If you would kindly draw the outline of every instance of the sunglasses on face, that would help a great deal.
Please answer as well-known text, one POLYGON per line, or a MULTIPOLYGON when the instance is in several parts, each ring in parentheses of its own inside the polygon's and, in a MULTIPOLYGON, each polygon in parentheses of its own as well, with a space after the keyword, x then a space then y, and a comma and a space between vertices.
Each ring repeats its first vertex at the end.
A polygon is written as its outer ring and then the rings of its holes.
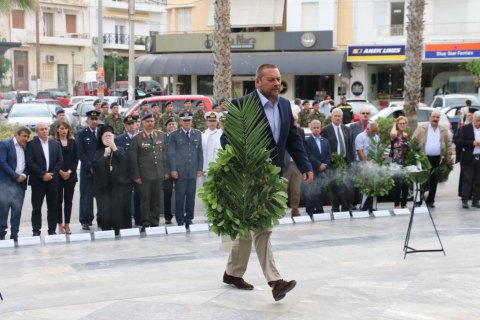
POLYGON ((360 114, 364 115, 368 115, 371 113, 367 112, 363 112, 360 114))

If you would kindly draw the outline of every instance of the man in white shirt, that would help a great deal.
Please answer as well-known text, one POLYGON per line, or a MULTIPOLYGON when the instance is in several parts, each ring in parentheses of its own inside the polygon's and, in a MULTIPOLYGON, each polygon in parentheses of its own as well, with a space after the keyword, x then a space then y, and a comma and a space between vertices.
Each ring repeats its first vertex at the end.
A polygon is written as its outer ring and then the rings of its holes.
POLYGON ((451 139, 447 129, 439 125, 440 115, 440 111, 433 111, 430 115, 429 121, 430 122, 417 127, 411 139, 417 139, 420 145, 424 150, 428 158, 431 165, 430 177, 425 186, 425 191, 428 191, 428 196, 426 200, 426 205, 431 208, 435 208, 434 204, 438 181, 435 170, 439 165, 444 155, 448 157, 447 161, 452 162, 451 155, 452 148, 451 139))
POLYGON ((0 240, 5 240, 6 230, 8 227, 8 215, 11 211, 10 219, 11 231, 10 239, 17 241, 24 198, 27 181, 27 172, 24 149, 30 136, 31 132, 27 127, 22 126, 17 129, 15 135, 12 139, 6 140, 0 142, 0 189, 2 193, 0 196, 0 240))
POLYGON ((202 132, 202 139, 203 161, 203 172, 206 173, 208 169, 209 163, 216 160, 218 151, 222 149, 221 143, 220 139, 223 133, 222 129, 218 129, 218 120, 219 116, 214 112, 210 112, 205 115, 207 124, 207 128, 203 134, 202 132))

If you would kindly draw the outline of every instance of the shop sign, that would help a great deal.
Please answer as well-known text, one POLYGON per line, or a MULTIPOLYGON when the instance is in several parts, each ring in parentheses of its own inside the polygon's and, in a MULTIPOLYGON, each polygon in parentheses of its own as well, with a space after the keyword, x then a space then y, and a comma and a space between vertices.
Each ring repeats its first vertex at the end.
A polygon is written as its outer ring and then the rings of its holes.
POLYGON ((369 61, 401 61, 405 60, 405 45, 373 45, 371 46, 348 46, 348 50, 347 59, 348 62, 369 61))
POLYGON ((480 58, 480 43, 450 43, 448 44, 426 44, 424 52, 425 59, 463 59, 480 58))

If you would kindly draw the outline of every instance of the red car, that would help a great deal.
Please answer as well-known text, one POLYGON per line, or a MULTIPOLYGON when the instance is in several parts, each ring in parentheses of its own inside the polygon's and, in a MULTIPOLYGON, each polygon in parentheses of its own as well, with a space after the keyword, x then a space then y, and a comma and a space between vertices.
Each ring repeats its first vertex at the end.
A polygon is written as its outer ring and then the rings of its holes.
POLYGON ((192 111, 196 110, 195 104, 200 100, 204 102, 205 106, 205 112, 212 111, 212 104, 211 100, 207 97, 202 95, 171 95, 169 96, 154 96, 139 100, 130 108, 126 111, 125 116, 132 115, 138 115, 140 103, 143 101, 147 101, 150 109, 152 104, 155 102, 159 104, 162 113, 165 112, 165 103, 168 101, 172 101, 174 106, 174 112, 177 113, 183 109, 183 101, 189 98, 192 102, 192 111))
POLYGON ((67 93, 58 89, 46 89, 48 90, 40 91, 38 92, 35 99, 36 100, 54 99, 60 101, 63 107, 69 107, 70 99, 67 93))

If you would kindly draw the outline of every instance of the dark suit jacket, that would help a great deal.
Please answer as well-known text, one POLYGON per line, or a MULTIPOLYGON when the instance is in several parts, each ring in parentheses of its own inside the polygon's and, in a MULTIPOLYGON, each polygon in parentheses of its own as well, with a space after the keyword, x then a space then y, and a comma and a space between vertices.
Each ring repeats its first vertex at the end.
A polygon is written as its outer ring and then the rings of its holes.
MULTIPOLYGON (((257 100, 260 114, 260 121, 267 123, 266 129, 270 141, 267 149, 271 151, 272 162, 283 170, 284 166, 285 152, 287 151, 293 159, 300 172, 304 173, 312 170, 308 157, 305 151, 302 139, 298 133, 297 127, 294 124, 290 102, 283 97, 279 97, 278 106, 281 121, 279 138, 277 144, 275 141, 266 115, 256 90, 246 96, 232 102, 233 104, 238 106, 242 104, 244 100, 252 97, 257 100)), ((223 148, 228 142, 224 133, 221 138, 223 148)))
MULTIPOLYGON (((77 142, 77 146, 78 156, 81 162, 81 176, 92 177, 90 170, 93 166, 93 161, 94 157, 97 147, 97 139, 95 135, 91 132, 90 128, 84 128, 78 132, 76 140, 77 142)), ((98 131, 98 127, 96 130, 98 131)))
POLYGON ((331 162, 331 152, 330 145, 327 139, 321 137, 321 154, 316 143, 314 136, 313 135, 306 139, 306 144, 307 152, 315 174, 319 174, 319 168, 322 163, 329 165, 331 162))
POLYGON ((42 178, 46 172, 53 173, 54 178, 49 182, 47 182, 57 186, 59 177, 58 173, 62 166, 63 160, 60 143, 51 139, 48 140, 49 154, 49 166, 47 171, 46 168, 46 160, 39 137, 34 137, 33 141, 28 142, 26 150, 26 161, 30 174, 28 184, 33 186, 45 183, 42 178))
MULTIPOLYGON (((20 175, 15 172, 17 164, 17 158, 16 151, 13 139, 8 140, 0 141, 0 183, 17 183, 16 181, 20 175)), ((23 188, 26 189, 27 183, 26 179, 22 184, 23 188)), ((28 175, 27 165, 26 165, 23 174, 28 175)), ((25 159, 26 162, 26 156, 25 159)))
POLYGON ((69 181, 78 181, 77 173, 78 161, 79 161, 78 156, 77 145, 76 140, 72 139, 68 139, 68 143, 66 147, 63 147, 60 142, 62 153, 63 160, 61 170, 66 171, 71 170, 69 181))
POLYGON ((468 164, 472 161, 473 157, 473 151, 475 147, 473 144, 475 140, 473 125, 474 124, 470 123, 458 129, 459 133, 458 138, 458 143, 461 149, 461 155, 460 164, 468 164))
MULTIPOLYGON (((342 124, 341 127, 345 142, 346 154, 346 159, 347 165, 355 160, 355 150, 354 141, 350 129, 346 126, 342 124)), ((338 141, 337 140, 333 124, 329 124, 322 129, 321 136, 327 139, 329 142, 332 152, 337 152, 338 141)))
POLYGON ((133 179, 132 163, 131 156, 131 152, 132 140, 127 132, 125 132, 115 137, 114 141, 117 146, 123 148, 125 152, 127 168, 127 173, 129 178, 133 179))

